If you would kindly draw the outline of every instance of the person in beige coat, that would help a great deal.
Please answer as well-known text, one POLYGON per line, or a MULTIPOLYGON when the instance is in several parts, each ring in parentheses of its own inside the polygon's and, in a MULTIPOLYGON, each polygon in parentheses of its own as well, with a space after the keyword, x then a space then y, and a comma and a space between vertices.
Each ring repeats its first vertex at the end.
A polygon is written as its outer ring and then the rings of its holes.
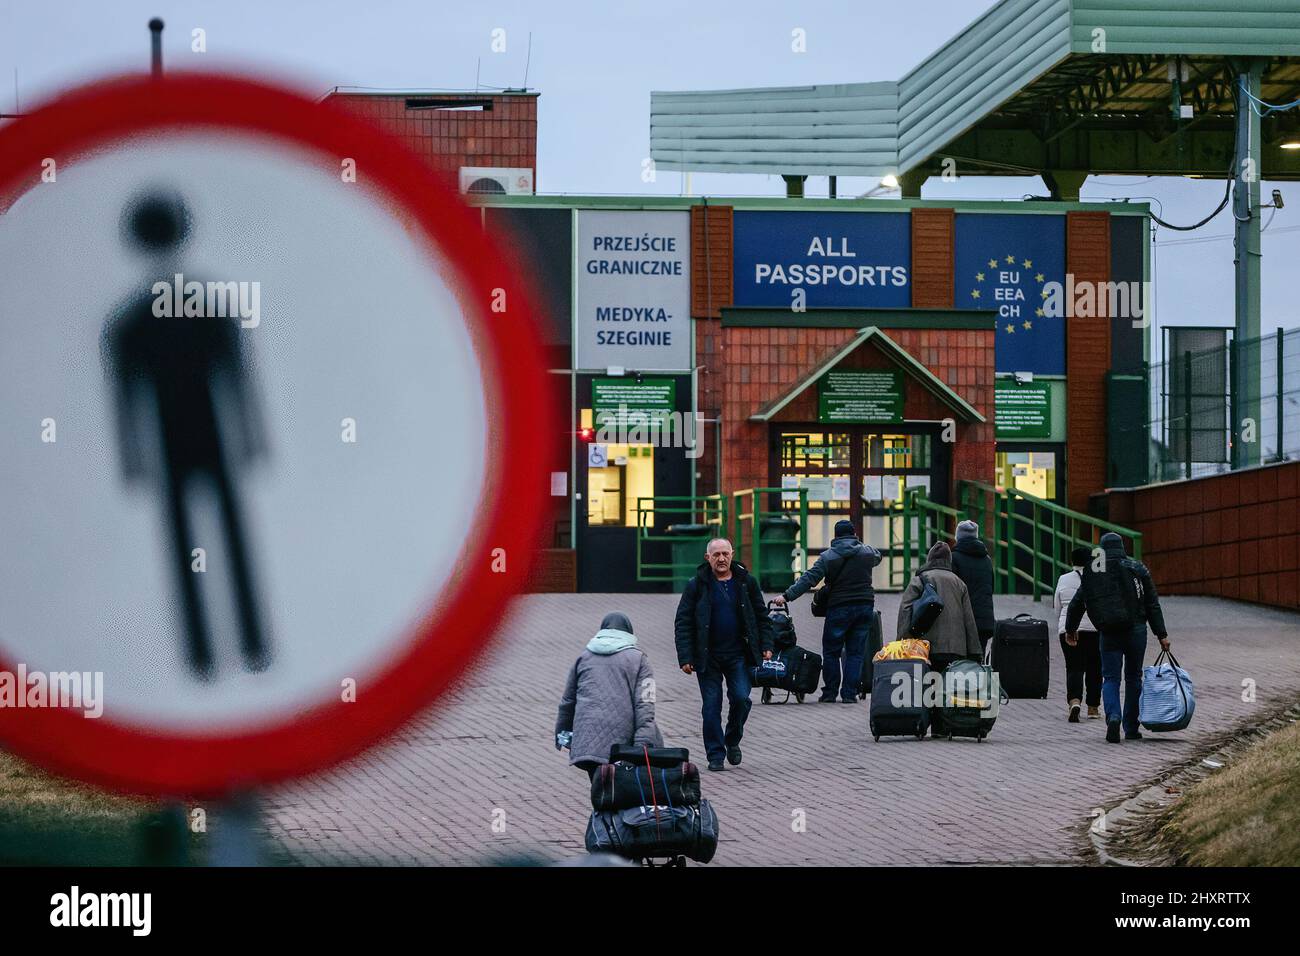
POLYGON ((942 671, 955 660, 968 659, 978 662, 982 660, 981 643, 967 587, 953 569, 950 547, 940 541, 929 550, 925 563, 916 572, 903 594, 898 613, 897 632, 899 640, 909 636, 912 605, 921 595, 923 589, 922 576, 934 586, 944 604, 944 609, 924 638, 930 642, 930 660, 932 669, 942 671))
MULTIPOLYGON (((927 552, 927 560, 917 571, 903 594, 898 613, 897 632, 899 640, 909 636, 912 605, 923 593, 923 579, 933 585, 944 605, 943 610, 923 638, 929 642, 931 670, 941 673, 954 662, 965 658, 979 663, 983 658, 979 633, 967 587, 953 569, 950 547, 940 541, 927 552)), ((931 708, 931 732, 937 737, 944 734, 941 708, 931 708)))

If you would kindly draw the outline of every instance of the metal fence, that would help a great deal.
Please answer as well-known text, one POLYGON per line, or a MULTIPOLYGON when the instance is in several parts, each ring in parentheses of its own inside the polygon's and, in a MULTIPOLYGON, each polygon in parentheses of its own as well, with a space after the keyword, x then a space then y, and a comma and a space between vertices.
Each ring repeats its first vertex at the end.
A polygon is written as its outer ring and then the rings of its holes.
POLYGON ((1253 340, 1229 339, 1223 347, 1163 355, 1162 361, 1122 373, 1142 375, 1148 382, 1148 407, 1145 416, 1112 409, 1110 428, 1119 430, 1121 440, 1137 438, 1130 433, 1138 429, 1147 446, 1148 482, 1155 482, 1217 474, 1244 467, 1300 458, 1300 329, 1282 330, 1253 340), (1248 370, 1258 368, 1258 389, 1252 389, 1248 370))

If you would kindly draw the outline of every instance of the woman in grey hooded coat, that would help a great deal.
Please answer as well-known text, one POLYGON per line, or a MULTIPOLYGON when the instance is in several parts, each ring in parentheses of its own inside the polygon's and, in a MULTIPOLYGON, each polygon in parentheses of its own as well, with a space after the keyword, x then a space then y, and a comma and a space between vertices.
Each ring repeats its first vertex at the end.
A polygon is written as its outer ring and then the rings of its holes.
POLYGON ((570 764, 581 767, 592 776, 599 765, 608 762, 611 748, 614 744, 662 746, 664 742, 655 722, 655 681, 648 657, 638 647, 629 619, 621 613, 611 613, 605 617, 599 630, 570 670, 564 694, 560 703, 555 732, 557 751, 566 746, 570 749, 570 764))

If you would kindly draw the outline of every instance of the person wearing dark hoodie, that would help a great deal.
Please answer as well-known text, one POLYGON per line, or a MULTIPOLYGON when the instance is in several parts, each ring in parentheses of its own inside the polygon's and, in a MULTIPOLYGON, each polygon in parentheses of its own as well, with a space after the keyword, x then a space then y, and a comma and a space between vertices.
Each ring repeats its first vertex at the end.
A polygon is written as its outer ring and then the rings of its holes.
POLYGON ((986 648, 995 631, 996 623, 993 600, 994 580, 994 567, 985 543, 979 536, 979 527, 973 520, 963 520, 957 525, 952 555, 953 570, 966 584, 982 648, 986 648))
POLYGON ((1120 535, 1108 531, 1099 541, 1102 554, 1083 566, 1080 586, 1069 602, 1065 625, 1067 639, 1077 643, 1079 627, 1085 613, 1100 633, 1102 701, 1107 724, 1107 742, 1120 743, 1121 725, 1126 740, 1141 739, 1138 717, 1148 624, 1165 651, 1169 650, 1170 642, 1155 587, 1149 571, 1143 563, 1127 556, 1120 535), (1122 710, 1119 684, 1122 671, 1125 685, 1122 710))
MULTIPOLYGON (((897 622, 897 638, 902 639, 910 636, 912 606, 921 596, 926 581, 934 587, 943 603, 943 610, 923 638, 929 642, 931 670, 941 673, 952 663, 964 659, 980 662, 983 656, 979 635, 967 587, 954 570, 949 546, 941 540, 928 551, 926 561, 918 570, 901 596, 897 622)), ((936 737, 944 733, 940 708, 933 708, 931 726, 936 737)))
POLYGON ((604 618, 600 628, 570 670, 555 726, 555 749, 570 748, 570 765, 580 766, 592 776, 600 765, 608 762, 612 745, 644 745, 659 747, 664 743, 655 720, 655 685, 652 667, 646 654, 638 648, 630 620, 622 613, 610 613, 604 618))
POLYGON ((823 688, 819 701, 825 703, 834 702, 838 696, 842 703, 856 703, 860 677, 874 613, 873 570, 882 561, 880 552, 858 540, 852 521, 842 519, 835 524, 833 541, 811 567, 773 603, 784 606, 813 588, 824 579, 829 592, 823 635, 823 688))

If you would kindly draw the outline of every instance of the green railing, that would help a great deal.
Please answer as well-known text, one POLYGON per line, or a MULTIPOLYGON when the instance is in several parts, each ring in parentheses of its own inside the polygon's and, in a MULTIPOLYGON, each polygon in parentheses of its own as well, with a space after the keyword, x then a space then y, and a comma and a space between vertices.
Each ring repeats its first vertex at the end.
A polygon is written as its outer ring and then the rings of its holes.
POLYGON ((779 584, 782 588, 794 580, 796 563, 800 572, 808 568, 808 489, 778 488, 769 487, 746 489, 732 493, 733 541, 736 558, 757 574, 764 588, 773 589, 779 584), (798 494, 798 527, 797 540, 798 556, 791 554, 791 561, 782 566, 789 569, 789 582, 775 580, 783 574, 776 570, 775 558, 769 565, 763 562, 763 518, 791 517, 790 512, 782 507, 772 510, 762 508, 763 498, 774 494, 798 494), (744 534, 746 521, 749 526, 749 535, 744 534))
POLYGON ((637 581, 679 581, 691 577, 702 558, 703 545, 688 559, 687 549, 681 549, 680 561, 674 556, 668 561, 650 561, 646 554, 647 547, 657 543, 664 543, 671 557, 676 549, 672 545, 699 541, 724 533, 727 525, 728 501, 725 496, 716 494, 707 496, 672 496, 638 497, 636 508, 637 525, 636 570, 637 581), (685 524, 703 525, 709 530, 697 537, 684 537, 656 531, 656 523, 666 526, 685 524))
POLYGON ((1043 593, 1053 593, 1057 576, 1070 568, 1070 552, 1077 546, 1095 548, 1102 533, 1115 532, 1125 539, 1127 552, 1140 561, 1142 554, 1142 533, 1071 509, 1021 491, 997 488, 978 482, 960 482, 958 489, 959 503, 984 530, 992 517, 997 551, 995 559, 995 580, 1001 593, 1015 593, 1019 582, 1025 582, 1036 601, 1043 593))
POLYGON ((960 511, 929 500, 921 487, 905 489, 899 523, 891 515, 888 520, 889 536, 889 555, 895 557, 901 554, 902 562, 890 560, 889 565, 889 584, 891 588, 905 589, 912 576, 913 566, 919 567, 930 547, 939 540, 952 541, 955 535, 956 524, 967 516, 960 511), (897 525, 901 525, 901 532, 896 532, 897 525))
POLYGON ((957 507, 949 508, 927 500, 920 489, 904 494, 904 535, 916 524, 916 549, 905 548, 904 565, 909 578, 913 554, 919 562, 934 541, 954 538, 956 522, 969 518, 979 525, 982 538, 992 543, 996 593, 1031 593, 1035 600, 1054 591, 1056 577, 1070 567, 1070 552, 1078 545, 1094 549, 1102 533, 1115 532, 1126 540, 1126 551, 1140 561, 1142 554, 1142 533, 1091 516, 1011 488, 998 488, 980 482, 962 481, 957 484, 957 507))

